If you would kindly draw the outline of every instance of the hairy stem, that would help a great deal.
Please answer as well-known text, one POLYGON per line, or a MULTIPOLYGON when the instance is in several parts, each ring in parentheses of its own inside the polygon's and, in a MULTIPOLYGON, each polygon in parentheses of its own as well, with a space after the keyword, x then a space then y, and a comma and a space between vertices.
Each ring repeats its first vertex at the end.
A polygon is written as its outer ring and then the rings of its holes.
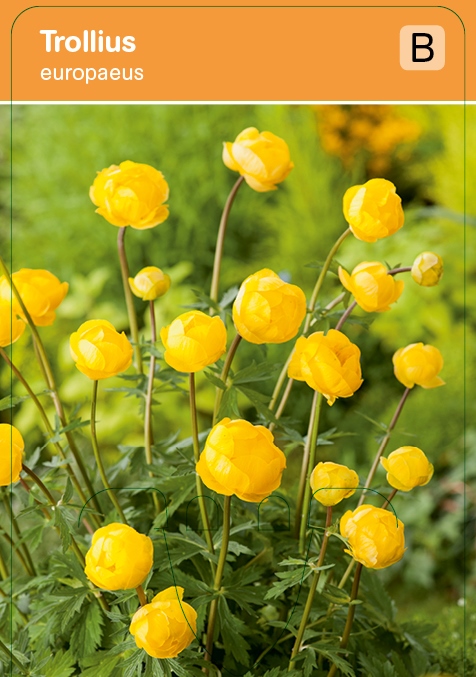
POLYGON ((127 310, 129 322, 132 341, 134 345, 135 367, 140 374, 143 371, 137 319, 133 298, 129 283, 129 268, 125 248, 125 240, 126 226, 119 229, 117 242, 121 273, 127 310))

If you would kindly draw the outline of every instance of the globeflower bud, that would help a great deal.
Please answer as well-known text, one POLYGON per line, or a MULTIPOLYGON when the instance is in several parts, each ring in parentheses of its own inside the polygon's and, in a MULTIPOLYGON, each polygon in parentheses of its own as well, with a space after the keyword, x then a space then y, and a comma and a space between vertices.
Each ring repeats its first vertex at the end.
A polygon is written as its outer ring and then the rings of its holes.
POLYGON ((354 297, 358 305, 366 312, 382 312, 390 310, 390 306, 399 298, 403 291, 404 286, 404 282, 400 280, 395 280, 394 276, 388 274, 387 268, 382 264, 378 262, 363 262, 354 268, 350 276, 342 267, 339 266, 338 272, 341 283, 354 297))
POLYGON ((161 329, 160 336, 165 349, 164 358, 168 365, 177 371, 193 373, 201 370, 217 361, 226 352, 226 329, 222 320, 217 316, 211 317, 200 311, 194 310, 178 316, 170 325, 161 329))
POLYGON ((414 261, 411 271, 412 279, 418 284, 425 287, 429 287, 437 285, 443 274, 443 260, 438 254, 431 252, 422 252, 414 261))
POLYGON ((411 344, 396 351, 393 356, 394 372, 397 379, 408 388, 413 388, 416 384, 428 390, 446 384, 438 375, 443 366, 443 359, 441 353, 436 347, 430 345, 426 345, 419 343, 411 344))
MULTIPOLYGON (((56 316, 55 310, 60 305, 67 293, 69 286, 66 282, 61 283, 57 277, 47 270, 22 269, 12 275, 12 280, 35 326, 48 326, 53 324, 56 316)), ((0 298, 12 304, 13 312, 24 319, 23 312, 9 285, 4 275, 0 280, 0 298)))
POLYGON ((276 184, 283 182, 294 166, 290 158, 289 148, 284 140, 267 131, 260 133, 254 126, 244 130, 238 135, 233 143, 225 141, 223 149, 223 162, 229 169, 239 172, 251 188, 259 192, 264 192, 276 190, 276 184))
POLYGON ((166 659, 174 658, 182 651, 189 646, 196 636, 196 625, 197 613, 194 608, 187 603, 182 601, 184 589, 178 586, 170 587, 156 595, 150 603, 143 606, 134 614, 130 627, 130 632, 134 636, 137 647, 144 649, 151 657, 166 659))
POLYGON ((78 370, 93 380, 100 380, 114 376, 127 370, 131 364, 133 349, 124 332, 119 334, 111 323, 105 320, 89 320, 81 325, 78 330, 70 336, 70 352, 78 370))
POLYGON ((346 466, 330 462, 319 462, 312 472, 310 482, 314 498, 324 506, 332 506, 337 505, 340 501, 353 495, 359 484, 359 479, 357 473, 346 466))
POLYGON ((350 549, 344 550, 356 560, 368 568, 375 569, 385 568, 399 561, 403 556, 405 550, 404 531, 404 524, 396 518, 393 512, 369 505, 364 504, 353 511, 347 511, 340 520, 340 534, 347 539, 350 549))
POLYGON ((324 394, 330 406, 340 397, 350 397, 359 389, 362 383, 360 361, 360 350, 342 332, 332 329, 325 334, 321 332, 316 332, 307 337, 301 337, 297 340, 288 370, 288 376, 293 379, 306 382, 312 389, 324 394))
POLYGON ((0 347, 5 347, 17 341, 22 335, 25 329, 25 322, 17 318, 12 305, 8 302, 0 298, 0 347))
POLYGON ((285 455, 274 443, 274 437, 268 429, 260 425, 253 425, 246 420, 223 418, 210 432, 196 467, 196 471, 206 486, 213 491, 226 496, 236 495, 240 499, 250 502, 260 502, 280 486, 282 473, 286 465, 285 455))
POLYGON ((277 344, 285 342, 295 337, 306 314, 306 301, 304 293, 299 287, 285 282, 276 274, 269 269, 263 269, 246 278, 242 284, 233 305, 233 320, 238 333, 247 341, 254 344, 273 343, 277 344))
POLYGON ((134 278, 129 278, 129 284, 134 295, 145 301, 152 301, 164 295, 169 290, 171 282, 170 277, 157 267, 151 266, 143 268, 134 278))
POLYGON ((430 481, 433 475, 434 469, 433 465, 429 462, 423 451, 417 447, 409 446, 405 446, 397 449, 389 454, 388 458, 381 458, 380 463, 387 472, 387 481, 393 487, 401 491, 407 492, 418 486, 424 486, 430 481))
POLYGON ((343 199, 343 209, 345 218, 352 232, 357 239, 369 242, 374 242, 393 234, 403 226, 404 220, 404 215, 401 203, 401 198, 397 195, 395 185, 386 179, 375 178, 368 181, 364 184, 351 187, 346 192, 343 199))
POLYGON ((141 585, 151 570, 153 563, 153 547, 152 540, 129 526, 121 523, 112 523, 97 530, 93 534, 91 546, 85 557, 85 573, 88 579, 99 588, 107 590, 124 590, 133 589, 141 585))
POLYGON ((118 227, 130 226, 135 229, 141 230, 151 228, 165 221, 169 214, 168 206, 164 204, 169 196, 169 187, 162 173, 149 165, 124 160, 119 166, 113 165, 98 172, 89 193, 91 201, 99 208, 95 212, 100 214, 111 224, 118 227))
POLYGON ((7 486, 11 483, 17 482, 20 478, 20 472, 22 468, 22 461, 24 449, 24 441, 21 434, 16 427, 6 423, 0 425, 0 486, 7 486))

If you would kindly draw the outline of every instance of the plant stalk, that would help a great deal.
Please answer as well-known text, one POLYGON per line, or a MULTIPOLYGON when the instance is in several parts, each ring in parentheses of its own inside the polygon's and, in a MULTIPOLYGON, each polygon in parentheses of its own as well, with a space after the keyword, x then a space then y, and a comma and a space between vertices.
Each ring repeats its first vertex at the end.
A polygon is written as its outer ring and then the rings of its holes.
POLYGON ((9 517, 17 538, 20 542, 19 547, 22 551, 29 568, 32 576, 36 576, 37 574, 29 549, 26 543, 22 542, 22 535, 17 521, 13 513, 10 502, 5 494, 3 494, 2 498, 5 509, 9 517))
MULTIPOLYGON (((362 564, 358 562, 356 569, 350 598, 350 602, 345 626, 343 635, 340 644, 340 648, 346 648, 350 635, 355 613, 356 605, 351 603, 358 598, 357 597, 362 569, 362 564)), ((337 666, 333 663, 327 677, 334 677, 337 671, 337 666)))
MULTIPOLYGON (((151 354, 150 359, 148 383, 146 398, 145 409, 144 430, 146 463, 151 466, 153 462, 152 449, 153 442, 152 405, 156 359, 155 355, 151 354)), ((154 300, 149 301, 151 329, 151 341, 154 347, 157 339, 154 300)), ((160 511, 159 501, 155 491, 151 493, 157 515, 160 511)), ((153 477, 152 471, 149 471, 149 477, 153 477)))
POLYGON ((141 349, 140 345, 137 318, 133 298, 129 283, 129 268, 125 248, 125 241, 126 227, 119 228, 117 243, 118 251, 125 298, 129 322, 132 341, 134 345, 135 365, 136 369, 139 373, 143 372, 141 349))
POLYGON ((318 436, 319 420, 322 407, 323 396, 316 391, 313 401, 311 414, 312 422, 310 441, 306 447, 308 451, 306 459, 306 452, 303 456, 303 460, 301 472, 301 478, 298 497, 298 504, 300 502, 303 495, 300 512, 296 516, 299 521, 299 551, 303 555, 305 551, 305 542, 311 495, 310 477, 315 465, 318 436))
POLYGON ((107 493, 110 499, 118 513, 123 523, 127 525, 127 520, 119 503, 113 489, 110 487, 101 458, 97 437, 96 426, 96 415, 98 386, 98 380, 93 380, 93 389, 91 403, 91 419, 90 423, 91 429, 91 437, 94 455, 99 471, 104 488, 108 490, 107 493))
MULTIPOLYGON (((220 378, 225 384, 231 367, 231 365, 239 345, 242 339, 242 337, 237 333, 231 344, 222 370, 220 378)), ((213 424, 217 423, 217 418, 219 411, 224 391, 217 386, 216 391, 213 418, 213 424)))
MULTIPOLYGON (((244 181, 244 177, 240 176, 235 183, 230 192, 228 197, 221 217, 216 244, 213 271, 210 292, 210 298, 216 303, 218 300, 219 284, 221 265, 223 253, 225 236, 228 220, 232 205, 239 188, 244 181)), ((210 308, 210 314, 214 315, 214 309, 210 308)))

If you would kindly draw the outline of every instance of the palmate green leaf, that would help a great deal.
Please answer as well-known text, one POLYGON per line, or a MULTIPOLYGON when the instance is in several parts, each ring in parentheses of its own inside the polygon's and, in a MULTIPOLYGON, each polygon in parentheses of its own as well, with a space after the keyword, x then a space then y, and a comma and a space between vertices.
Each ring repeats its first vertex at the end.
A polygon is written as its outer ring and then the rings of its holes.
POLYGON ((219 303, 220 308, 223 309, 227 308, 235 299, 239 291, 239 287, 235 285, 226 291, 223 295, 219 303))
POLYGON ((262 415, 266 422, 278 423, 278 421, 273 413, 269 410, 268 403, 269 397, 255 390, 243 386, 239 386, 238 389, 252 404, 256 409, 258 413, 262 415))
POLYGON ((290 571, 282 572, 277 572, 276 574, 281 580, 273 582, 272 586, 266 594, 264 599, 267 600, 275 599, 288 589, 305 581, 312 573, 312 569, 306 565, 290 571))
POLYGON ((365 670, 365 674, 369 677, 398 677, 398 674, 389 660, 382 660, 377 656, 368 656, 361 654, 359 657, 359 662, 365 670))
POLYGON ((317 668, 316 653, 315 649, 312 647, 308 647, 305 651, 305 656, 303 664, 303 673, 304 677, 311 677, 314 668, 317 668))
POLYGON ((97 601, 96 600, 84 608, 77 620, 71 636, 70 645, 72 650, 77 657, 81 657, 93 653, 100 645, 103 631, 104 619, 97 601))
POLYGON ((232 614, 225 598, 221 595, 218 599, 218 614, 219 628, 224 645, 238 663, 247 665, 249 661, 248 651, 250 647, 244 636, 246 629, 246 624, 240 619, 232 614))
POLYGON ((47 664, 44 669, 44 677, 70 677, 75 671, 75 667, 76 660, 71 650, 64 652, 60 649, 47 664))
POLYGON ((237 389, 232 386, 225 391, 222 398, 217 418, 218 421, 226 417, 233 419, 242 418, 241 412, 238 407, 237 396, 237 389))
MULTIPOLYGON (((279 364, 270 364, 266 362, 257 364, 254 360, 250 365, 240 370, 234 374, 232 380, 235 385, 265 381, 272 377, 282 366, 279 364)), ((266 401, 268 398, 266 395, 266 401)))
MULTIPOLYGON (((8 395, 0 400, 0 411, 12 409, 18 405, 30 399, 30 395, 22 396, 14 396, 8 395)), ((45 394, 48 394, 52 391, 48 390, 44 390, 36 394, 36 396, 39 397, 45 394)))
POLYGON ((210 370, 206 370, 203 372, 205 376, 214 386, 219 388, 226 391, 227 387, 223 380, 218 377, 210 370))
POLYGON ((117 669, 118 668, 122 670, 122 677, 135 677, 142 674, 142 665, 146 655, 143 649, 137 649, 132 651, 131 655, 126 658, 117 665, 117 669))
POLYGON ((59 528, 60 535, 62 543, 62 552, 66 553, 71 543, 71 535, 69 527, 63 514, 63 510, 60 506, 56 506, 54 510, 54 525, 59 528))
POLYGON ((376 613, 377 618, 391 622, 395 621, 396 611, 396 606, 383 585, 379 576, 364 569, 362 579, 363 588, 365 593, 365 600, 366 604, 370 605, 376 613))
MULTIPOLYGON (((88 657, 87 665, 91 665, 85 669, 83 668, 81 672, 81 677, 114 677, 117 675, 116 666, 121 659, 119 655, 111 655, 107 656, 107 651, 101 651, 96 653, 93 657, 88 657), (94 660, 93 664, 90 660, 94 660)), ((82 664, 86 664, 85 660, 82 664)))
POLYGON ((348 661, 343 658, 341 654, 344 650, 334 649, 329 648, 327 645, 320 643, 313 643, 312 645, 316 652, 329 660, 330 662, 335 664, 342 675, 346 677, 357 677, 352 667, 348 661))

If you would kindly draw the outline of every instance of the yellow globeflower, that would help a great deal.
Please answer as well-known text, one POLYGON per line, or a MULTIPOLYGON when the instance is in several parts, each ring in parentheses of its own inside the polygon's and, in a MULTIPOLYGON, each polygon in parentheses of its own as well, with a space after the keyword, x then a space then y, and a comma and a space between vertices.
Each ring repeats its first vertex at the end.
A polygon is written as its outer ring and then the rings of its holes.
POLYGON ((403 226, 404 220, 404 215, 401 203, 401 198, 397 195, 395 185, 386 179, 375 178, 368 181, 364 184, 351 187, 346 192, 343 199, 343 205, 344 215, 352 232, 357 239, 369 242, 374 242, 393 234, 403 226))
POLYGON ((306 301, 304 293, 299 287, 285 282, 275 273, 269 269, 263 269, 246 278, 241 286, 233 306, 233 320, 238 333, 247 341, 254 344, 273 343, 283 343, 295 337, 306 314, 306 301))
POLYGON ((422 286, 428 287, 437 285, 443 274, 443 260, 438 254, 431 252, 422 252, 414 261, 411 271, 412 277, 416 283, 422 286))
POLYGON ((340 501, 353 495, 359 484, 359 479, 357 473, 346 466, 330 462, 319 462, 312 472, 310 482, 314 498, 323 505, 328 506, 333 506, 339 503, 340 501))
POLYGON ((403 556, 405 550, 404 529, 404 524, 396 518, 393 512, 369 505, 364 504, 353 511, 347 511, 340 520, 340 532, 348 541, 350 549, 344 551, 367 568, 376 569, 386 568, 399 561, 403 556))
POLYGON ((0 425, 0 486, 7 486, 19 480, 22 467, 22 461, 24 449, 24 441, 21 434, 16 427, 6 423, 0 425))
POLYGON ((169 290, 171 282, 170 277, 157 267, 149 266, 144 268, 133 278, 129 277, 129 284, 132 291, 135 295, 145 301, 151 301, 164 295, 169 290))
POLYGON ((409 446, 405 446, 397 449, 389 454, 388 458, 381 458, 380 462, 387 472, 387 481, 393 487, 401 491, 407 492, 416 487, 425 485, 432 479, 434 468, 427 458, 423 451, 417 447, 409 446))
POLYGON ((130 632, 134 636, 137 646, 143 649, 152 657, 165 659, 174 658, 182 651, 189 646, 196 636, 196 625, 197 613, 194 608, 187 603, 182 601, 184 588, 178 587, 170 587, 156 595, 150 603, 143 606, 133 616, 130 627, 130 632))
POLYGON ((154 555, 152 540, 129 526, 121 523, 112 523, 95 531, 92 538, 91 546, 86 555, 85 573, 88 579, 99 588, 107 590, 124 590, 133 589, 142 584, 152 568, 154 555))
POLYGON ((95 211, 101 215, 111 224, 118 227, 130 226, 135 229, 141 230, 151 228, 165 221, 169 214, 168 206, 164 204, 169 196, 169 187, 162 173, 149 165, 124 160, 119 166, 113 165, 98 172, 93 184, 90 189, 90 199, 99 208, 95 211))
POLYGON ((270 132, 265 131, 261 133, 253 126, 242 131, 236 138, 234 142, 225 142, 223 149, 223 162, 229 169, 239 172, 251 188, 259 192, 264 192, 276 190, 276 185, 282 182, 288 175, 294 166, 290 158, 289 148, 284 140, 270 132))
POLYGON ((362 383, 360 361, 360 350, 342 332, 332 329, 326 334, 322 332, 316 332, 307 337, 300 337, 297 341, 288 370, 288 377, 296 380, 305 381, 313 389, 323 394, 330 406, 340 397, 350 397, 359 389, 362 383))
POLYGON ((253 425, 246 420, 223 418, 210 432, 196 467, 196 471, 206 486, 213 491, 226 496, 235 495, 247 502, 260 502, 280 486, 282 473, 286 466, 286 459, 283 452, 274 444, 274 437, 268 429, 260 425, 253 425))
POLYGON ((360 307, 367 312, 382 312, 390 310, 390 306, 399 298, 403 291, 404 286, 404 282, 400 280, 395 280, 394 276, 388 274, 387 268, 382 264, 378 262, 363 262, 354 268, 350 276, 342 267, 339 266, 338 272, 341 283, 354 296, 355 300, 360 307))
POLYGON ((0 347, 5 347, 17 341, 22 335, 25 329, 25 322, 20 319, 18 319, 12 305, 7 301, 0 298, 0 347))
POLYGON ((394 371, 396 378, 404 385, 408 388, 413 388, 416 384, 426 389, 438 387, 446 384, 438 375, 443 366, 443 359, 441 353, 436 347, 419 343, 411 344, 396 351, 393 357, 394 371))
POLYGON ((91 320, 82 324, 77 331, 70 336, 70 349, 72 357, 79 371, 94 380, 100 380, 114 376, 127 370, 132 362, 132 347, 124 332, 119 334, 111 323, 105 320, 91 320))
POLYGON ((164 359, 174 369, 181 372, 197 372, 214 363, 226 352, 226 329, 222 320, 218 316, 211 317, 200 311, 193 310, 180 315, 169 325, 161 330, 160 336, 165 348, 164 359))
MULTIPOLYGON (((12 275, 12 279, 31 318, 36 326, 48 326, 54 323, 56 315, 55 311, 63 300, 68 290, 69 285, 65 282, 61 283, 57 277, 47 270, 22 269, 12 275)), ((0 279, 0 298, 8 302, 12 301, 13 312, 23 317, 23 313, 19 304, 12 292, 9 283, 3 275, 0 279)))

